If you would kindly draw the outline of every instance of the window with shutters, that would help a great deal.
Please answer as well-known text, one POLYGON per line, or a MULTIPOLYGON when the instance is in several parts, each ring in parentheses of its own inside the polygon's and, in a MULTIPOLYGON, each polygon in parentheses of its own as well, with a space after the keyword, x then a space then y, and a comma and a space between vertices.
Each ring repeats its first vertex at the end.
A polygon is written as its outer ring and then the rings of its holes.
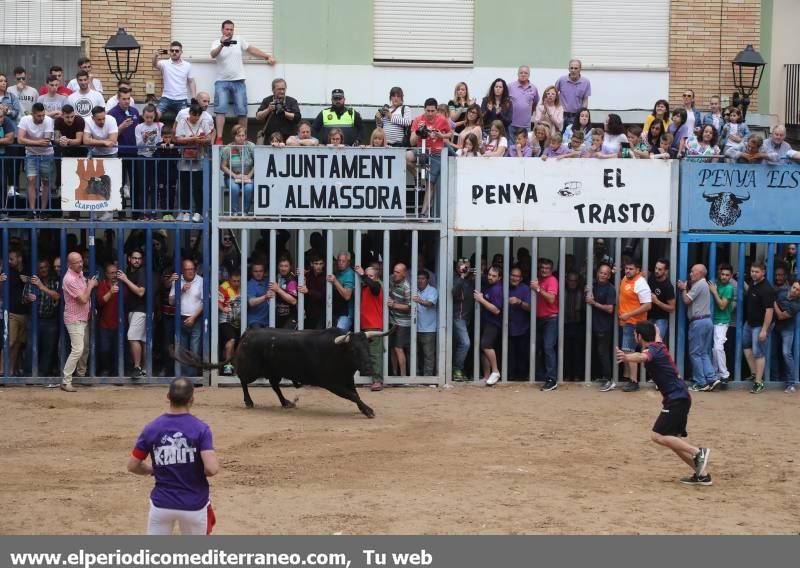
POLYGON ((65 46, 80 46, 81 38, 81 0, 14 0, 0 2, 0 36, 0 44, 17 45, 65 46))
POLYGON ((405 63, 436 64, 464 64, 469 65, 473 63, 474 0, 374 0, 373 60, 375 64, 405 63))
POLYGON ((224 20, 231 20, 235 27, 234 35, 243 37, 248 43, 267 53, 273 53, 273 0, 172 0, 172 36, 169 40, 177 40, 183 45, 184 59, 209 60, 212 43, 221 37, 221 25, 224 20))
POLYGON ((573 0, 572 23, 572 56, 581 60, 584 67, 640 69, 667 69, 669 49, 669 0, 638 0, 632 4, 629 0, 573 0))

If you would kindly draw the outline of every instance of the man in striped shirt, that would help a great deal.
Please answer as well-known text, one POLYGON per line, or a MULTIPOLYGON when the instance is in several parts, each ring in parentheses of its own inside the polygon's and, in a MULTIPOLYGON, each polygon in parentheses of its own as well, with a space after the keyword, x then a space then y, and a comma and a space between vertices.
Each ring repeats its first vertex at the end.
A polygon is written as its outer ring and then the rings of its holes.
POLYGON ((64 294, 64 322, 70 338, 71 350, 65 364, 61 387, 65 392, 76 392, 72 384, 72 376, 77 367, 79 375, 85 375, 87 371, 87 366, 89 335, 89 316, 91 305, 91 292, 99 284, 95 275, 87 281, 83 275, 83 260, 81 255, 75 251, 68 255, 68 269, 63 280, 62 287, 64 294))

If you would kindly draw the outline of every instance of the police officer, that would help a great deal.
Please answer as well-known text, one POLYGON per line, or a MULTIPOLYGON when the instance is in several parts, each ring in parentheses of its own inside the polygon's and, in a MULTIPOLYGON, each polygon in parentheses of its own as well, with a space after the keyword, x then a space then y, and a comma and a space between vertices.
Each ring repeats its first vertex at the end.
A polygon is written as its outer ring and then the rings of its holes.
POLYGON ((333 89, 331 97, 332 103, 331 107, 325 108, 317 115, 312 126, 314 134, 322 144, 328 144, 328 132, 335 127, 341 129, 345 136, 344 145, 353 145, 359 143, 362 133, 363 124, 360 114, 352 108, 346 107, 343 89, 333 89))

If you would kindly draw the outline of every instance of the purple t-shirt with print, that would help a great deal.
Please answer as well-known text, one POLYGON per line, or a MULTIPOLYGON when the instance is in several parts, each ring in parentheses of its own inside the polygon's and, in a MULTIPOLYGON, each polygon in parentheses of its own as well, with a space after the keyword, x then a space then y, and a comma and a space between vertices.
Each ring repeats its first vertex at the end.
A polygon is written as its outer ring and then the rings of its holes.
MULTIPOLYGON (((525 311, 520 304, 515 305, 509 304, 509 332, 512 337, 516 337, 528 333, 530 326, 530 320, 531 318, 530 311, 525 311)), ((522 283, 509 289, 509 298, 515 297, 530 305, 531 301, 531 291, 529 285, 525 283, 522 283)))
POLYGON ((498 280, 497 282, 489 286, 484 292, 485 299, 495 306, 500 309, 500 313, 495 315, 490 312, 484 307, 482 316, 487 324, 493 325, 497 327, 502 327, 503 285, 502 280, 498 280))
POLYGON ((200 452, 214 449, 210 427, 201 420, 190 414, 163 414, 148 424, 138 438, 132 456, 143 460, 150 454, 156 483, 150 497, 153 504, 159 508, 189 511, 196 511, 205 507, 209 501, 209 486, 200 452))

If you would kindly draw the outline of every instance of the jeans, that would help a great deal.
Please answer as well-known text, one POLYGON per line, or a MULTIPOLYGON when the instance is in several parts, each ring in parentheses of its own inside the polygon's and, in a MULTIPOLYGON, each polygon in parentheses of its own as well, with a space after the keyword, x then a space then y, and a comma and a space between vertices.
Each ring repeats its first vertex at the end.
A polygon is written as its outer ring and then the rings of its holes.
POLYGON ((217 114, 229 114, 232 109, 236 116, 247 116, 247 94, 246 92, 245 79, 232 81, 215 81, 215 88, 214 112, 217 114))
POLYGON ((459 319, 453 320, 453 372, 459 371, 463 372, 464 364, 470 348, 471 342, 466 320, 459 319))
POLYGON ((437 332, 417 332, 417 341, 420 354, 422 376, 429 377, 436 376, 436 360, 437 332))
MULTIPOLYGON (((742 334, 742 349, 751 349, 755 359, 764 358, 766 354, 766 348, 767 340, 761 342, 759 339, 759 335, 763 326, 752 327, 748 322, 745 322, 742 334)), ((768 339, 774 326, 773 322, 767 331, 767 339, 768 339)))
POLYGON ((118 339, 118 334, 116 329, 107 329, 97 326, 97 360, 96 371, 98 375, 105 376, 113 376, 118 375, 118 357, 117 353, 118 339))
POLYGON ((516 336, 509 336, 508 370, 507 379, 529 379, 530 349, 530 337, 529 333, 516 336))
POLYGON ((723 380, 729 379, 730 375, 727 366, 727 357, 725 349, 725 344, 727 340, 727 335, 729 326, 727 322, 723 324, 714 324, 714 331, 713 354, 713 360, 714 366, 719 378, 723 380))
MULTIPOLYGON (((180 336, 181 347, 199 356, 202 356, 202 348, 201 344, 202 334, 202 321, 199 317, 195 322, 193 326, 188 327, 184 324, 185 318, 182 317, 180 336)), ((186 376, 198 376, 198 369, 181 364, 181 373, 186 376)))
POLYGON ((713 382, 716 378, 714 367, 711 360, 711 353, 713 345, 714 327, 710 317, 689 322, 688 338, 690 359, 692 364, 695 383, 701 387, 713 382))
POLYGON ((666 344, 668 341, 668 333, 669 319, 658 319, 656 320, 651 320, 652 322, 658 330, 662 342, 666 344))
POLYGON ((180 100, 171 99, 164 96, 162 96, 159 100, 157 107, 159 114, 162 115, 167 112, 173 114, 173 118, 180 110, 189 106, 186 99, 180 100))
POLYGON ((335 327, 341 330, 346 331, 351 331, 353 327, 353 319, 349 316, 339 316, 336 320, 335 327))
POLYGON ((252 181, 242 184, 235 181, 231 178, 226 178, 226 184, 230 190, 231 196, 231 213, 234 215, 240 215, 242 212, 242 185, 244 190, 244 210, 245 214, 249 214, 253 212, 254 189, 254 185, 252 181))
POLYGON ((795 385, 794 370, 794 366, 793 347, 795 331, 794 326, 788 328, 779 330, 781 341, 781 345, 784 368, 784 375, 783 377, 787 385, 795 385))
POLYGON ((558 316, 545 319, 537 319, 537 349, 538 353, 543 355, 544 363, 544 372, 542 372, 542 365, 538 364, 536 370, 536 379, 542 379, 555 380, 557 372, 557 352, 556 354, 558 335, 558 316))
POLYGON ((39 376, 55 376, 55 361, 56 349, 58 345, 59 323, 56 319, 49 319, 39 318, 38 323, 39 342, 38 345, 38 372, 39 376))

